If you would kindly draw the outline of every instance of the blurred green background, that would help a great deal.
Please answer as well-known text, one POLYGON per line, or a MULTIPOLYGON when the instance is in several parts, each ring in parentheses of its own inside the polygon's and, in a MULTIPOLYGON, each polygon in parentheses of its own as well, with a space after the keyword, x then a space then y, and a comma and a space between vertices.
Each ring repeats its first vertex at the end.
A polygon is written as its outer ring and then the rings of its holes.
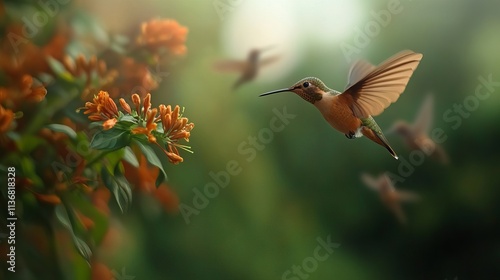
POLYGON ((189 28, 187 55, 172 66, 160 89, 153 93, 153 103, 178 104, 185 107, 185 115, 196 124, 190 143, 196 153, 185 155, 183 164, 169 167, 170 184, 180 198, 181 205, 192 207, 196 192, 215 180, 209 174, 224 171, 228 162, 237 162, 241 170, 214 198, 208 198, 208 205, 189 216, 165 214, 149 201, 136 201, 130 212, 120 217, 122 234, 119 251, 109 253, 110 267, 141 279, 500 279, 500 197, 500 152, 498 148, 500 111, 500 85, 494 86, 489 99, 482 101, 461 120, 460 125, 443 117, 445 113, 455 116, 454 105, 471 99, 480 83, 478 77, 500 81, 500 1, 424 1, 396 0, 309 1, 219 0, 197 1, 142 1, 116 0, 103 3, 96 1, 81 1, 77 4, 89 10, 109 31, 121 33, 152 17, 171 17, 189 28), (260 93, 289 86, 305 76, 317 76, 333 89, 343 90, 350 64, 356 58, 363 58, 376 64, 405 48, 424 54, 423 59, 400 99, 375 120, 386 130, 398 119, 413 121, 426 94, 431 92, 435 98, 434 127, 442 128, 448 137, 443 146, 450 156, 452 164, 445 166, 428 159, 395 187, 419 193, 421 202, 405 206, 409 224, 402 226, 379 200, 377 194, 366 188, 360 180, 361 172, 377 175, 387 171, 397 175, 401 161, 408 160, 410 152, 397 135, 385 135, 403 160, 397 162, 382 148, 365 139, 349 140, 328 125, 314 107, 291 93, 258 99, 260 93), (234 91, 230 88, 239 75, 217 73, 212 64, 221 59, 244 59, 251 48, 273 46, 269 53, 280 55, 280 60, 262 71, 255 81, 234 91), (282 111, 285 105, 288 113, 297 115, 250 159, 250 155, 237 150, 240 145, 251 148, 248 137, 257 137, 275 115, 273 108, 282 111), (310 272, 283 274, 313 255, 320 239, 328 240, 341 245, 310 272), (363 44, 355 44, 358 36, 382 10, 390 8, 399 11, 369 34, 363 44), (357 53, 345 55, 346 45, 356 48, 357 53))

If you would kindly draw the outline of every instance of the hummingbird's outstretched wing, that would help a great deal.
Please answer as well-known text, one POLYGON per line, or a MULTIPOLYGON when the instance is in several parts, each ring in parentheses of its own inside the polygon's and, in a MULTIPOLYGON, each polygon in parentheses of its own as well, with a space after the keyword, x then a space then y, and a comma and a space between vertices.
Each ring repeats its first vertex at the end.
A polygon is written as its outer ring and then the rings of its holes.
POLYGON ((263 59, 259 62, 259 66, 262 67, 267 66, 267 65, 272 63, 278 60, 280 57, 279 55, 276 55, 263 59))
POLYGON ((345 88, 346 89, 347 89, 358 82, 365 77, 376 68, 375 66, 368 62, 363 60, 359 60, 352 64, 352 65, 349 71, 348 78, 348 82, 345 88))
POLYGON ((349 76, 349 86, 342 94, 346 99, 349 94, 352 98, 352 109, 355 115, 360 118, 365 118, 371 115, 375 116, 379 114, 392 103, 396 101, 404 90, 411 76, 422 58, 422 54, 407 50, 399 53, 393 56, 375 68, 368 72, 370 68, 366 62, 358 62, 351 71, 352 78, 349 76), (364 77, 360 78, 360 75, 367 73, 364 77))
POLYGON ((214 69, 220 72, 242 72, 245 70, 247 63, 246 61, 230 60, 222 60, 224 61, 219 61, 213 64, 214 69))
POLYGON ((412 123, 412 128, 416 135, 422 134, 428 134, 432 125, 433 121, 433 117, 434 99, 432 94, 428 94, 420 108, 416 118, 413 124, 412 123))

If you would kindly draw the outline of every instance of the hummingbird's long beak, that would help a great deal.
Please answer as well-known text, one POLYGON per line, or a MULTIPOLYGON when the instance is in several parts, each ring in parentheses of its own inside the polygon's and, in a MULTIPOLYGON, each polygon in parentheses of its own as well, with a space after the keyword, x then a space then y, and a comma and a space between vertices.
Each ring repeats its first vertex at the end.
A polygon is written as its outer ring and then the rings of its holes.
POLYGON ((261 97, 273 94, 284 92, 289 92, 292 90, 289 88, 284 88, 286 89, 281 89, 268 92, 264 93, 259 95, 259 97, 261 97))

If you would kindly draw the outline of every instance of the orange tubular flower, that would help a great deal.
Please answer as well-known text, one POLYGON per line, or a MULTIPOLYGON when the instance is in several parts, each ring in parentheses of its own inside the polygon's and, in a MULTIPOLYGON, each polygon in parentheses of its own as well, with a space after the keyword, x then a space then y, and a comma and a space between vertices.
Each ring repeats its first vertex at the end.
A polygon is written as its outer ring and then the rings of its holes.
POLYGON ((155 19, 148 22, 143 23, 141 27, 141 33, 137 40, 137 44, 140 46, 144 46, 154 51, 156 51, 161 48, 165 48, 177 56, 186 53, 186 48, 185 43, 188 30, 185 26, 180 25, 176 20, 169 20, 155 19))
POLYGON ((147 113, 147 111, 148 113, 151 108, 151 96, 149 92, 145 97, 144 99, 143 108, 143 114, 145 117, 147 113))
POLYGON ((141 110, 140 112, 140 106, 141 102, 140 97, 138 94, 132 94, 131 98, 133 103, 134 103, 135 107, 137 113, 140 114, 141 110))
POLYGON ((117 122, 117 119, 115 118, 111 119, 109 119, 104 122, 103 124, 103 128, 104 130, 108 130, 114 127, 114 126, 117 122))
POLYGON ((129 114, 133 113, 131 112, 131 108, 129 104, 122 98, 120 98, 119 101, 120 104, 123 109, 123 110, 129 114))
POLYGON ((145 134, 148 138, 149 142, 156 143, 156 139, 152 134, 152 130, 156 130, 157 124, 156 125, 155 120, 157 113, 157 109, 155 108, 146 112, 146 127, 137 127, 133 129, 132 128, 132 133, 135 134, 145 134))

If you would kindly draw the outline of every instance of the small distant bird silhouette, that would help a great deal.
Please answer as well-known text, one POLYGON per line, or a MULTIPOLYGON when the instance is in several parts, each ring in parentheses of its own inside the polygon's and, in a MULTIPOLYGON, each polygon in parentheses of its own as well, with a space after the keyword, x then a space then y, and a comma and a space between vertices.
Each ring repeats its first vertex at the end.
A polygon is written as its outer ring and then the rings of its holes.
POLYGON ((252 81, 257 76, 259 69, 268 65, 278 60, 279 56, 275 55, 264 59, 261 58, 261 54, 265 51, 269 50, 271 48, 265 48, 263 49, 255 49, 251 50, 248 56, 247 60, 243 61, 237 60, 228 60, 216 62, 214 66, 217 71, 224 72, 234 72, 241 73, 240 77, 233 86, 234 91, 243 84, 252 81))
POLYGON ((375 178, 365 173, 361 175, 361 179, 365 185, 369 188, 378 192, 381 200, 384 205, 391 211, 402 224, 406 223, 406 217, 402 209, 401 204, 403 202, 413 202, 419 199, 418 195, 411 192, 405 191, 397 191, 394 186, 388 175, 384 173, 377 178, 375 178))
POLYGON ((405 121, 401 120, 394 123, 392 127, 388 132, 395 132, 401 136, 408 147, 413 150, 420 150, 427 155, 443 164, 447 164, 449 161, 449 157, 442 147, 436 143, 428 136, 433 123, 434 107, 434 100, 433 96, 429 94, 426 97, 413 124, 409 124, 405 121))
POLYGON ((304 78, 290 87, 261 94, 260 97, 281 92, 293 92, 316 107, 331 126, 344 134, 349 139, 365 136, 376 143, 386 148, 395 159, 399 158, 389 144, 373 117, 379 115, 392 103, 396 101, 404 90, 410 78, 420 62, 422 55, 409 50, 398 53, 376 67, 368 62, 360 60, 353 64, 350 70, 346 88, 342 93, 327 87, 320 79, 313 77, 304 78))

